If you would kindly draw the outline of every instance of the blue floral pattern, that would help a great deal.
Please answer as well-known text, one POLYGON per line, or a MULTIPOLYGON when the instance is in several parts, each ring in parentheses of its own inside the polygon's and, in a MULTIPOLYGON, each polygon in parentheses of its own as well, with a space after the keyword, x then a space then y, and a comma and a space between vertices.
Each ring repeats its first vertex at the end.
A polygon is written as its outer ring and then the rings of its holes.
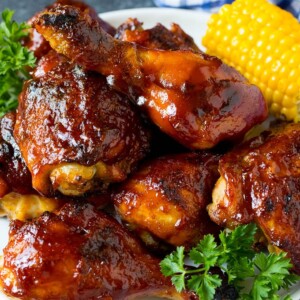
MULTIPOLYGON (((233 2, 233 0, 154 0, 155 4, 160 7, 170 7, 190 9, 201 9, 212 12, 217 10, 221 6, 224 4, 229 3, 229 4, 233 2)), ((300 0, 268 0, 271 2, 279 6, 284 9, 288 10, 300 19, 300 0)))

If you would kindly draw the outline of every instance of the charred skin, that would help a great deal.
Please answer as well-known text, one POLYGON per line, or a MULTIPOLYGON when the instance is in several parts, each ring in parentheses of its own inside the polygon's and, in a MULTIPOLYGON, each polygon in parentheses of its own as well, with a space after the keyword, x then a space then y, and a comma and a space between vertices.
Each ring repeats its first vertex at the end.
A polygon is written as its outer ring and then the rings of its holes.
POLYGON ((233 140, 241 137, 254 125, 264 120, 267 116, 267 107, 262 95, 257 87, 249 84, 243 76, 233 69, 222 63, 219 59, 204 54, 181 50, 177 51, 166 51, 154 49, 147 49, 135 44, 119 41, 106 34, 94 20, 74 7, 66 6, 59 6, 39 14, 34 23, 35 28, 49 41, 53 49, 65 55, 87 69, 99 72, 107 77, 109 83, 115 88, 125 93, 148 114, 152 121, 166 133, 188 148, 195 149, 211 148, 223 140, 233 140))
POLYGON ((106 83, 105 78, 95 72, 86 72, 78 66, 70 62, 64 57, 52 51, 41 59, 33 74, 33 79, 26 82, 20 97, 14 134, 25 161, 32 175, 32 185, 36 190, 45 195, 54 195, 57 191, 68 196, 80 196, 87 192, 105 189, 109 183, 124 180, 128 174, 140 159, 144 157, 149 148, 149 134, 144 128, 139 116, 127 98, 110 89, 106 83))
POLYGON ((20 221, 15 221, 10 224, 9 242, 4 251, 3 265, 0 272, 0 281, 6 294, 23 299, 109 299, 132 299, 137 296, 159 296, 174 299, 198 299, 191 293, 177 293, 170 280, 161 274, 158 259, 150 255, 130 233, 112 218, 97 210, 89 204, 84 205, 73 202, 65 205, 57 214, 47 213, 33 221, 25 223, 20 221), (22 259, 25 255, 27 260, 22 259))
POLYGON ((221 178, 215 188, 213 196, 213 202, 208 209, 211 219, 221 226, 232 227, 254 221, 259 225, 268 240, 269 244, 286 251, 291 258, 296 272, 300 275, 300 176, 300 124, 282 124, 264 133, 225 155, 221 158, 219 168, 221 178))
MULTIPOLYGON (((22 41, 24 46, 26 46, 29 50, 33 52, 36 58, 39 59, 48 53, 51 49, 49 42, 39 33, 32 27, 29 31, 29 35, 22 41)), ((93 8, 79 0, 58 0, 47 8, 55 7, 60 4, 65 5, 70 5, 76 7, 85 13, 89 14, 91 18, 98 22, 101 27, 108 33, 114 35, 116 30, 111 25, 107 23, 99 17, 97 13, 93 8)), ((38 14, 37 14, 28 20, 29 27, 30 25, 31 27, 33 23, 38 14)))
POLYGON ((219 175, 217 168, 220 156, 207 153, 188 153, 165 156, 161 158, 155 159, 139 168, 128 180, 123 183, 113 195, 114 203, 117 211, 125 223, 140 235, 149 246, 157 247, 155 240, 163 241, 174 246, 184 246, 188 249, 195 245, 205 234, 212 233, 217 233, 219 229, 209 218, 206 207, 211 201, 211 193, 214 185, 219 175))

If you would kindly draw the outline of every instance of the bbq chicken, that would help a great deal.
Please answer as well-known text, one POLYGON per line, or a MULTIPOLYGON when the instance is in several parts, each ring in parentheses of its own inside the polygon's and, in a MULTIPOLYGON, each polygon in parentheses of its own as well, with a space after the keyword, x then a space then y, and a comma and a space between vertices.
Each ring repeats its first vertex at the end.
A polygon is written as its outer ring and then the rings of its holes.
POLYGON ((216 185, 213 192, 213 202, 208 209, 211 219, 220 225, 231 228, 240 224, 244 224, 255 221, 262 230, 272 248, 277 247, 289 253, 296 271, 300 275, 300 124, 283 124, 277 126, 271 131, 266 131, 259 136, 250 140, 235 150, 226 154, 220 159, 219 168, 221 176, 216 185))
POLYGON ((122 219, 129 227, 137 232, 148 246, 159 247, 159 240, 163 241, 175 246, 184 246, 189 249, 196 244, 205 234, 218 232, 218 227, 209 218, 206 207, 211 201, 211 195, 213 187, 219 175, 217 168, 220 156, 207 153, 188 153, 182 154, 170 155, 153 160, 143 166, 121 185, 113 195, 113 198, 116 209, 122 219))
POLYGON ((126 94, 147 113, 151 120, 165 132, 187 147, 194 149, 211 148, 223 140, 240 138, 254 125, 264 120, 267 116, 267 107, 261 93, 257 87, 248 83, 244 77, 235 70, 224 64, 218 59, 205 54, 182 50, 174 51, 151 49, 145 48, 137 44, 117 40, 104 32, 95 20, 75 7, 67 6, 58 6, 43 12, 35 19, 34 26, 50 43, 51 47, 87 69, 96 71, 106 76, 110 85, 126 94))
POLYGON ((253 126, 264 121, 268 117, 267 105, 259 89, 250 83, 237 71, 216 58, 203 53, 189 36, 175 23, 169 30, 160 24, 146 30, 137 19, 129 19, 117 29, 104 22, 91 7, 77 0, 59 0, 28 22, 33 25, 29 37, 22 42, 35 53, 39 65, 31 72, 32 78, 24 83, 16 113, 9 113, 0 119, 0 216, 7 215, 11 218, 9 240, 0 263, 0 287, 8 296, 26 300, 42 299, 144 299, 148 297, 163 297, 171 299, 199 299, 193 292, 178 293, 169 278, 162 275, 156 250, 163 254, 177 246, 184 246, 188 251, 206 234, 217 234, 221 227, 233 228, 240 224, 257 222, 272 249, 286 251, 292 260, 295 272, 300 273, 300 124, 282 124, 253 138, 224 154, 232 144, 227 141, 240 142, 253 126), (199 151, 187 153, 187 149, 199 151), (143 245, 154 251, 150 253, 143 245))
POLYGON ((32 176, 32 187, 42 194, 49 196, 59 193, 70 196, 80 196, 87 192, 105 190, 110 182, 122 181, 141 158, 145 156, 149 148, 149 134, 143 125, 139 115, 126 97, 112 90, 106 83, 105 78, 96 73, 84 71, 81 67, 70 62, 63 56, 51 51, 42 58, 33 73, 33 79, 26 82, 20 96, 14 132, 15 137, 27 166, 32 176))
POLYGON ((25 299, 121 299, 136 299, 136 297, 155 296, 176 299, 198 299, 190 292, 177 293, 170 280, 161 274, 158 259, 150 255, 131 234, 111 217, 97 210, 90 204, 79 204, 74 202, 65 205, 57 214, 51 213, 46 213, 34 221, 28 222, 15 221, 10 225, 9 241, 4 251, 4 261, 0 273, 0 280, 4 290, 8 295, 25 299))
POLYGON ((37 194, 32 187, 31 180, 31 175, 21 155, 20 150, 13 136, 13 130, 15 123, 15 113, 8 113, 0 119, 0 216, 7 216, 11 219, 17 219, 24 220, 33 218, 39 216, 45 211, 52 211, 62 205, 62 200, 51 198, 47 198, 37 194))

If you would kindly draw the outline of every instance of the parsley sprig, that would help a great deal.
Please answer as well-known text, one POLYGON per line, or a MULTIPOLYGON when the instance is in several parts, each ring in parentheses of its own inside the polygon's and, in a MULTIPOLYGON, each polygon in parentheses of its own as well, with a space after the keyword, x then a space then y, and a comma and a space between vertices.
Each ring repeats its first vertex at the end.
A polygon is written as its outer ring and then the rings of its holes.
MULTIPOLYGON (((257 229, 255 224, 241 225, 232 231, 224 230, 219 235, 220 242, 218 245, 213 235, 207 235, 193 248, 189 251, 188 256, 195 267, 191 268, 185 264, 186 256, 184 252, 184 247, 177 247, 175 251, 165 257, 160 264, 162 273, 166 276, 171 276, 171 280, 177 291, 180 292, 185 289, 193 291, 202 299, 209 300, 213 299, 217 288, 222 286, 222 280, 219 274, 212 273, 212 268, 218 267, 227 275, 228 283, 235 286, 239 293, 239 299, 246 300, 273 300, 280 299, 278 292, 281 288, 287 289, 299 279, 299 277, 289 272, 292 267, 290 260, 284 252, 267 254, 263 252, 257 253, 253 248, 254 240, 257 229), (246 279, 252 286, 244 288, 246 279)), ((291 299, 287 295, 284 299, 291 299)))
POLYGON ((12 20, 15 11, 13 11, 6 9, 1 13, 2 21, 0 24, 0 116, 4 115, 7 112, 17 107, 18 101, 18 96, 21 91, 24 80, 29 78, 28 67, 33 67, 35 63, 35 58, 33 53, 21 45, 21 39, 27 36, 29 26, 25 23, 18 23, 12 20))

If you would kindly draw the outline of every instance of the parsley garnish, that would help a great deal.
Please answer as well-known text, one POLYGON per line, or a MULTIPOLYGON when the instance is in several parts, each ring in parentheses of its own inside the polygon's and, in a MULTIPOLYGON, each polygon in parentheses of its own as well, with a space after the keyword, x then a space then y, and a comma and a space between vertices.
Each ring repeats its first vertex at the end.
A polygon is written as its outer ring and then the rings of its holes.
MULTIPOLYGON (((292 268, 290 259, 286 257, 286 253, 282 252, 278 254, 267 254, 263 252, 258 253, 253 250, 254 237, 257 229, 255 224, 241 225, 232 231, 224 230, 219 234, 220 244, 217 244, 214 235, 206 235, 188 254, 189 259, 194 263, 194 269, 184 264, 185 258, 184 247, 177 247, 175 251, 165 257, 160 264, 162 273, 166 276, 171 276, 171 280, 177 291, 180 292, 185 289, 193 291, 202 299, 209 300, 213 299, 217 288, 222 286, 222 280, 219 274, 214 274, 211 269, 217 267, 228 276, 228 284, 233 284, 239 292, 239 299, 246 300, 261 300, 280 299, 277 293, 281 288, 287 289, 300 278, 288 271, 292 268), (246 291, 242 283, 247 279, 253 285, 246 291)), ((291 299, 288 295, 285 299, 291 299)))
POLYGON ((27 36, 29 26, 25 23, 18 23, 12 20, 14 11, 6 9, 2 13, 2 21, 0 24, 0 116, 4 115, 7 112, 17 107, 18 101, 18 96, 22 89, 23 81, 29 78, 28 69, 27 67, 33 67, 35 63, 35 59, 34 54, 20 44, 21 39, 27 36))

